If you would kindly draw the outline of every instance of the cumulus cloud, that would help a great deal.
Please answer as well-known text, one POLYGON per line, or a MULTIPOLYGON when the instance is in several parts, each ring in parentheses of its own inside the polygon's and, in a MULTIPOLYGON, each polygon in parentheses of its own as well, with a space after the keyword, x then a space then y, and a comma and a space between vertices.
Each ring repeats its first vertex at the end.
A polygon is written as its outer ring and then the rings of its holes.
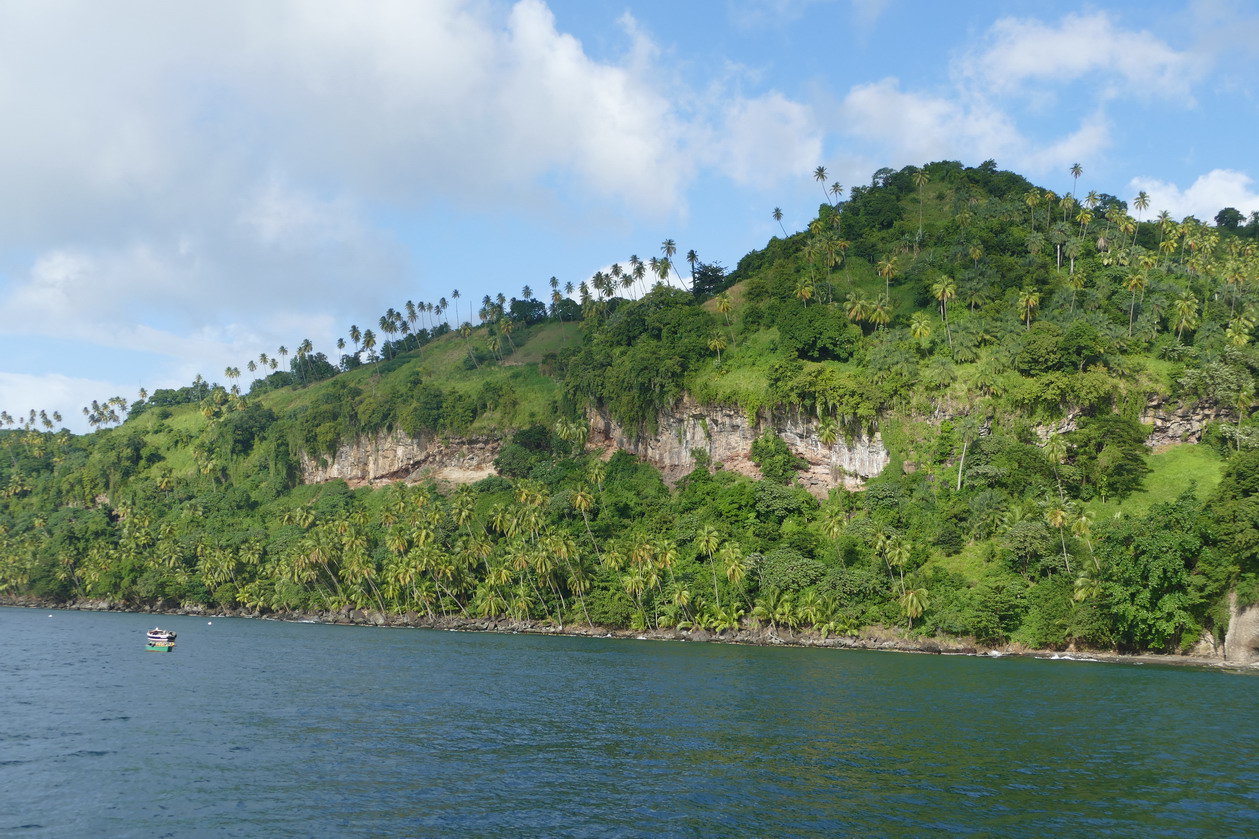
POLYGON ((1101 85, 1106 96, 1122 93, 1161 96, 1183 99, 1189 96, 1191 83, 1199 69, 1190 53, 1178 51, 1148 32, 1123 29, 1105 12, 1068 15, 1055 25, 1032 19, 1002 18, 988 29, 985 48, 964 57, 954 68, 967 82, 989 92, 1004 94, 1017 93, 1027 85, 1049 83, 1057 87, 1088 76, 1101 85))
POLYGON ((986 98, 964 96, 948 97, 903 90, 898 79, 888 78, 853 87, 841 103, 840 116, 845 132, 883 150, 885 161, 923 162, 942 158, 976 160, 991 158, 1019 169, 1041 171, 1058 169, 1111 142, 1108 121, 1100 110, 1085 118, 1073 132, 1048 142, 1034 141, 1021 130, 1013 116, 986 98))
POLYGON ((59 410, 63 421, 58 425, 80 433, 88 430, 87 422, 78 409, 94 400, 100 401, 116 395, 127 395, 131 398, 136 398, 129 388, 124 388, 113 382, 93 379, 68 377, 60 374, 38 376, 0 371, 0 389, 4 402, 0 407, 19 418, 25 418, 29 410, 59 410))
POLYGON ((821 133, 811 108, 788 99, 776 91, 754 99, 740 98, 732 101, 726 109, 711 148, 715 165, 738 184, 768 187, 783 179, 810 170, 821 157, 822 142, 821 133))
POLYGON ((1132 194, 1144 190, 1150 197, 1151 211, 1167 210, 1173 217, 1180 218, 1191 215, 1203 221, 1211 222, 1221 209, 1232 206, 1246 216, 1259 211, 1259 192, 1254 187, 1254 179, 1242 172, 1225 169, 1215 169, 1198 177, 1192 184, 1183 189, 1175 184, 1149 177, 1133 178, 1129 185, 1132 194))
POLYGON ((858 84, 850 89, 840 105, 841 132, 884 149, 884 164, 916 163, 941 158, 974 160, 992 158, 1033 175, 1060 170, 1078 160, 1094 158, 1114 143, 1109 107, 1116 96, 1160 96, 1188 104, 1203 67, 1192 51, 1178 51, 1148 32, 1123 28, 1106 12, 1067 15, 1055 23, 1011 17, 999 19, 984 33, 976 47, 959 53, 951 63, 942 85, 932 90, 905 89, 896 77, 858 84), (1091 107, 1066 133, 1046 134, 1041 114, 1067 91, 1091 107))
POLYGON ((702 167, 715 167, 740 183, 768 184, 816 160, 821 141, 805 107, 777 93, 725 103, 678 88, 651 37, 627 13, 621 20, 623 53, 596 61, 576 38, 562 31, 544 1, 378 0, 366 6, 325 0, 227 1, 210 5, 49 1, 0 8, 0 184, 0 339, 73 336, 103 348, 161 358, 165 376, 194 375, 306 336, 334 341, 333 320, 392 304, 405 288, 424 287, 421 233, 398 233, 397 219, 433 214, 445 206, 513 208, 556 215, 556 226, 580 212, 658 220, 684 215, 687 189, 702 167))

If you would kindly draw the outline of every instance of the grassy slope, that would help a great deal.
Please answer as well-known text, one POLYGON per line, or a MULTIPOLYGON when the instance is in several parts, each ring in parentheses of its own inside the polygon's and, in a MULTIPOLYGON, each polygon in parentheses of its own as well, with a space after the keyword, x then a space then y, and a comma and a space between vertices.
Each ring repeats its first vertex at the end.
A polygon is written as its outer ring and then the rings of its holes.
MULTIPOLYGON (((423 347, 403 353, 406 363, 382 375, 377 365, 367 365, 336 376, 337 380, 371 391, 419 369, 425 381, 439 382, 443 388, 474 392, 490 381, 510 385, 518 400, 510 417, 494 411, 479 416, 468 433, 475 434, 494 434, 536 422, 547 422, 552 414, 551 406, 557 394, 557 382, 539 372, 538 363, 544 356, 578 340, 578 324, 544 324, 514 334, 518 349, 501 364, 487 364, 466 369, 468 343, 455 333, 448 334, 423 347)), ((197 404, 175 406, 166 420, 159 423, 154 412, 147 412, 128 426, 143 434, 164 458, 148 472, 166 471, 176 476, 191 476, 196 468, 191 449, 185 441, 200 434, 206 423, 197 404)), ((281 417, 314 401, 333 380, 325 380, 306 386, 286 387, 260 395, 252 400, 281 417)), ((468 338, 473 348, 488 353, 487 331, 479 328, 468 338)))

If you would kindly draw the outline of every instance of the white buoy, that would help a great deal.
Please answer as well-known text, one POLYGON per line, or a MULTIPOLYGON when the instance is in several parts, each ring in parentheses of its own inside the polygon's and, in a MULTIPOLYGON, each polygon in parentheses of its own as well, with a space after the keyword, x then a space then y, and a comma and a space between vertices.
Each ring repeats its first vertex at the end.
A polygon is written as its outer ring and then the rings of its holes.
POLYGON ((207 624, 208 625, 212 625, 212 621, 208 621, 207 624))

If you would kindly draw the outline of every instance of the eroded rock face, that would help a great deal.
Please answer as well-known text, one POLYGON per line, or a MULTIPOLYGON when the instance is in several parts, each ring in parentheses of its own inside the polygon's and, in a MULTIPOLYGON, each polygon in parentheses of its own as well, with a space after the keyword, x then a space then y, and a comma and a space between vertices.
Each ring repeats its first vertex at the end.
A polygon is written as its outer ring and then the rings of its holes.
POLYGON ((1259 604, 1241 607, 1237 605, 1235 595, 1231 595, 1232 612, 1228 630, 1225 640, 1225 661, 1243 665, 1259 665, 1259 604))
POLYGON ((1140 417, 1142 423, 1152 425, 1152 430, 1146 444, 1154 448, 1185 442, 1196 443, 1201 440, 1202 433, 1207 423, 1218 418, 1217 413, 1193 404, 1185 405, 1174 405, 1167 403, 1156 397, 1148 402, 1140 417))
POLYGON ((311 458, 303 452, 300 456, 303 483, 320 483, 342 478, 350 487, 373 486, 400 481, 415 483, 431 479, 448 483, 471 483, 494 473, 493 460, 498 454, 502 442, 493 438, 442 438, 427 433, 415 439, 397 430, 358 438, 340 446, 331 458, 311 458))
POLYGON ((741 473, 755 476, 759 474, 750 457, 751 444, 771 426, 782 437, 794 453, 806 460, 809 466, 800 473, 800 483, 821 498, 833 487, 861 488, 865 480, 879 474, 891 459, 879 436, 855 438, 849 443, 841 438, 832 446, 825 446, 819 439, 815 423, 796 416, 778 417, 771 423, 763 418, 751 423, 745 414, 735 409, 700 405, 685 398, 674 410, 660 417, 656 434, 639 436, 627 431, 604 412, 593 408, 589 414, 591 425, 590 444, 622 449, 644 459, 659 468, 667 481, 674 482, 695 468, 695 450, 704 451, 712 462, 741 473))

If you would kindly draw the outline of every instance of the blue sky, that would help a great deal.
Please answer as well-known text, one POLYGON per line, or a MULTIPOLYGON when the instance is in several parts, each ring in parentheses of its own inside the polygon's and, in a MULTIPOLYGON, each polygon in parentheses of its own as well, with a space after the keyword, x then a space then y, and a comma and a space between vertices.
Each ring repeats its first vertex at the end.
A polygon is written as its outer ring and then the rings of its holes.
POLYGON ((1259 126, 1259 9, 1246 2, 926 2, 922 0, 721 0, 679 3, 596 0, 442 0, 382 2, 40 2, 0 4, 0 378, 0 409, 60 411, 73 430, 84 430, 79 409, 92 400, 185 384, 198 373, 222 382, 224 368, 309 338, 330 356, 351 323, 372 328, 386 308, 462 294, 461 315, 486 293, 542 292, 550 276, 577 283, 614 262, 656 255, 664 238, 728 267, 779 231, 770 214, 779 205, 789 230, 807 225, 823 196, 811 173, 820 164, 843 186, 868 182, 874 170, 951 158, 973 166, 989 158, 1061 193, 1071 188, 1068 166, 1081 163, 1080 192, 1151 193, 1152 209, 1210 220, 1224 205, 1259 212, 1259 168, 1253 139, 1259 126))

